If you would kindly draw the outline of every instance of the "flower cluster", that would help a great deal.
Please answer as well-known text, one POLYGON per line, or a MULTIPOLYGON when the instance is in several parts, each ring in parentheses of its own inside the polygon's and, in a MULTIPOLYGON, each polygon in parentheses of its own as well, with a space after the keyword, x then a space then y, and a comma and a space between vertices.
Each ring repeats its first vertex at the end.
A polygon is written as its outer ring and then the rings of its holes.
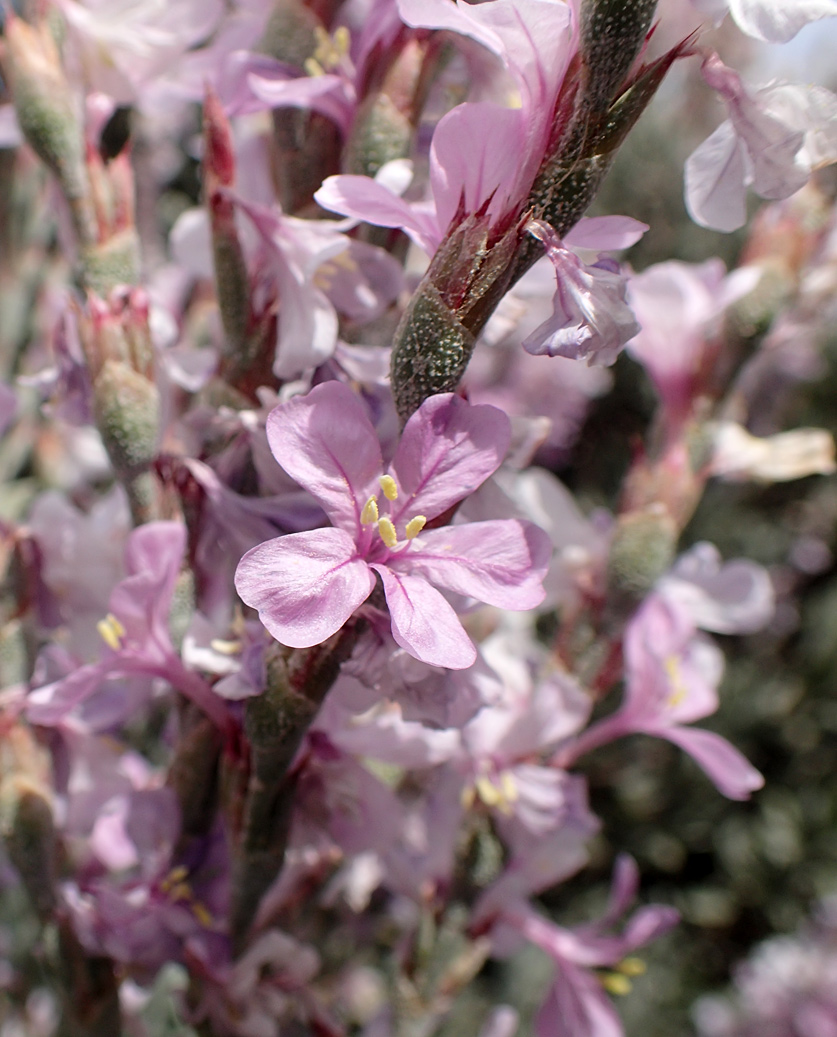
POLYGON ((823 317, 810 299, 834 265, 835 216, 816 172, 837 159, 837 98, 822 86, 751 85, 710 48, 726 15, 757 40, 781 40, 837 12, 834 1, 598 0, 130 0, 50 0, 0 16, 0 795, 0 1036, 156 1037, 163 1025, 208 1037, 275 1037, 290 1032, 377 1037, 453 1032, 460 1004, 478 1004, 466 1032, 502 1037, 530 1025, 536 1037, 615 1037, 623 1031, 614 1000, 644 968, 636 953, 678 924, 674 903, 640 903, 640 867, 627 853, 597 854, 613 875, 608 903, 592 922, 550 910, 552 891, 585 870, 602 823, 588 800, 587 766, 602 747, 639 734, 682 748, 724 797, 747 800, 765 778, 727 737, 698 725, 722 705, 725 636, 747 640, 792 611, 787 581, 688 532, 710 479, 772 483, 835 471, 832 439, 824 429, 779 430, 783 415, 758 405, 776 383, 792 387, 787 344, 799 328, 813 370, 823 317), (770 229, 753 230, 745 263, 665 261, 636 273, 615 254, 654 237, 654 226, 626 215, 585 216, 624 141, 675 65, 692 67, 720 97, 729 116, 685 163, 686 206, 696 223, 729 231, 745 224, 747 188, 774 203, 763 218, 788 228, 795 248, 770 250, 770 229), (593 459, 589 479, 570 466, 585 448, 584 424, 621 354, 643 369, 653 416, 629 457, 593 459), (487 993, 490 968, 509 976, 530 951, 547 964, 538 991, 487 993))

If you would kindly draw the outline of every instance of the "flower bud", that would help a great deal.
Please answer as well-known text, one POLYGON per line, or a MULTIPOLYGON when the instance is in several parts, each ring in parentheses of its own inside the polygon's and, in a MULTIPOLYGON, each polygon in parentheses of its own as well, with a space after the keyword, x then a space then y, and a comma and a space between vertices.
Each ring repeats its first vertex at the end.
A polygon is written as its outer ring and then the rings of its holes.
POLYGON ((44 921, 50 917, 55 906, 56 872, 56 836, 47 782, 48 765, 44 754, 37 744, 28 728, 16 723, 3 732, 0 742, 0 774, 6 775, 0 783, 0 827, 8 854, 39 917, 44 921))
POLYGON ((134 226, 124 229, 111 236, 101 243, 93 245, 83 252, 83 280, 86 288, 100 296, 105 297, 115 288, 121 285, 130 285, 138 283, 140 272, 140 261, 139 240, 134 226))
POLYGON ((392 160, 405 157, 409 154, 423 82, 422 74, 427 50, 426 44, 411 38, 401 50, 384 76, 379 88, 371 91, 359 106, 346 147, 345 168, 347 173, 374 176, 383 165, 392 160))
POLYGON ((431 395, 454 390, 463 374, 474 347, 475 339, 441 298, 434 284, 425 280, 411 300, 396 332, 391 364, 391 380, 397 410, 403 423, 431 395))
POLYGON ((157 452, 160 411, 160 398, 156 385, 125 362, 107 359, 93 383, 94 405, 97 425, 114 469, 120 478, 130 478, 151 464, 157 452))
POLYGON ((642 47, 657 5, 657 0, 584 0, 581 13, 581 37, 580 48, 586 73, 582 96, 583 101, 595 111, 607 109, 642 47))
POLYGON ((607 566, 607 580, 609 593, 618 608, 623 605, 628 611, 642 600, 673 562, 677 541, 677 528, 672 518, 661 505, 652 505, 645 510, 625 514, 619 517, 613 536, 607 566))
POLYGON ((6 17, 4 70, 10 82, 18 123, 27 142, 59 180, 72 212, 76 231, 83 246, 96 238, 95 221, 89 201, 89 187, 85 162, 85 146, 82 128, 71 90, 62 70, 59 52, 46 21, 34 27, 10 13, 6 17))

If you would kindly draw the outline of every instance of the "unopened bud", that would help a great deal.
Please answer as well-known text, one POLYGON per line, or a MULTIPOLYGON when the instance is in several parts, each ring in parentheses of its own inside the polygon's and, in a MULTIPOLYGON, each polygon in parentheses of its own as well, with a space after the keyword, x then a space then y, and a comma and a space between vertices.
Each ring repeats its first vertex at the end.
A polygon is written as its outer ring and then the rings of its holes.
POLYGON ((46 920, 51 916, 55 905, 56 865, 56 837, 51 806, 42 792, 21 778, 10 783, 4 791, 9 801, 3 806, 7 818, 4 840, 9 856, 20 877, 28 896, 39 918, 46 920))
POLYGON ((394 159, 405 157, 409 152, 413 129, 410 119, 400 111, 389 97, 382 93, 377 93, 365 99, 359 107, 346 148, 345 168, 347 173, 374 176, 383 165, 394 159))
POLYGON ((645 510, 620 516, 612 540, 607 566, 608 589, 616 607, 625 606, 631 608, 641 601, 670 566, 673 560, 677 541, 677 525, 661 505, 653 505, 645 510))
POLYGON ((647 34, 657 5, 657 0, 583 0, 581 16, 581 41, 580 48, 586 71, 583 98, 595 111, 604 110, 609 106, 640 50, 647 34))
POLYGON ((396 333, 391 363, 391 379, 397 410, 403 423, 432 394, 454 391, 466 368, 475 344, 474 336, 465 328, 442 299, 434 285, 425 281, 410 301, 396 333))
POLYGON ((204 105, 203 118, 204 144, 204 178, 212 188, 219 186, 229 187, 233 185, 235 180, 235 155, 231 128, 220 100, 213 90, 207 89, 204 105))
POLYGON ((77 233, 83 245, 95 240, 95 220, 89 204, 83 132, 70 87, 63 73, 58 49, 46 21, 34 27, 10 13, 6 17, 4 70, 10 82, 17 119, 26 141, 58 179, 71 208, 77 233))
POLYGON ((357 112, 346 148, 346 172, 373 176, 390 160, 406 157, 409 153, 423 86, 423 72, 427 50, 426 42, 414 38, 407 40, 384 75, 380 85, 370 90, 357 112))
POLYGON ((86 288, 100 296, 105 297, 115 288, 121 285, 133 285, 138 282, 140 274, 140 259, 139 242, 135 228, 130 226, 115 234, 100 244, 92 246, 84 251, 83 260, 83 279, 86 288))
POLYGON ((36 742, 31 731, 22 724, 12 723, 0 738, 0 831, 9 856, 39 917, 44 921, 50 916, 55 904, 56 860, 56 839, 47 778, 49 767, 46 755, 36 742))
POLYGON ((283 62, 302 68, 307 60, 312 57, 317 47, 316 27, 321 27, 321 23, 317 16, 303 0, 274 0, 273 9, 264 32, 259 49, 283 62))
POLYGON ((114 469, 121 478, 131 477, 150 465, 157 453, 160 412, 160 398, 156 385, 124 362, 107 359, 93 383, 94 403, 97 425, 114 469))

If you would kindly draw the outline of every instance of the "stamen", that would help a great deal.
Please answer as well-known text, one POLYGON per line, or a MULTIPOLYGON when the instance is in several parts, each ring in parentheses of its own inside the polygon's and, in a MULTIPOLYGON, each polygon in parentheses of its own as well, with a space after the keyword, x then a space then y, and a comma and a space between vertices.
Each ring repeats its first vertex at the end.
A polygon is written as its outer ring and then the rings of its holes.
POLYGON ((610 993, 617 996, 623 996, 628 994, 632 990, 632 985, 629 979, 621 974, 612 972, 600 975, 600 981, 603 987, 610 993))
POLYGON ((503 770, 500 776, 500 785, 504 799, 509 803, 515 802, 519 797, 519 793, 514 776, 509 770, 503 770))
POLYGON ((664 668, 672 686, 672 691, 667 701, 667 705, 671 707, 675 707, 684 701, 688 695, 688 690, 683 680, 678 658, 674 655, 670 655, 664 661, 664 668))
POLYGON ((385 545, 389 548, 394 548, 398 541, 397 533, 394 525, 389 517, 383 517, 378 520, 378 531, 385 545))
POLYGON ((363 508, 360 520, 363 525, 374 523, 378 521, 379 514, 376 497, 370 496, 363 508))
POLYGON ((325 70, 321 64, 313 57, 309 57, 304 62, 303 67, 308 76, 313 77, 321 76, 325 74, 325 70))
POLYGON ((379 477, 379 482, 386 498, 390 501, 395 501, 398 495, 397 484, 391 475, 383 475, 379 477))
POLYGON ((413 539, 419 534, 426 524, 427 520, 425 516, 421 515, 418 515, 409 520, 406 526, 406 539, 413 539))
POLYGON ((119 651, 122 647, 121 639, 125 634, 125 628, 114 614, 109 613, 104 620, 100 620, 97 624, 97 629, 100 635, 107 645, 115 651, 119 651))
POLYGON ((500 805, 502 801, 502 797, 500 792, 496 787, 486 776, 483 775, 476 778, 475 783, 476 790, 481 800, 489 807, 496 807, 500 805))
POLYGON ((191 906, 192 912, 197 921, 205 928, 211 928, 213 921, 212 916, 207 908, 199 901, 195 901, 191 906))
POLYGON ((210 642, 210 648, 219 654, 227 656, 233 656, 239 654, 242 650, 243 646, 241 640, 227 640, 219 638, 213 638, 210 642))
POLYGON ((633 956, 629 956, 616 966, 617 970, 625 976, 634 977, 645 974, 647 967, 646 963, 640 958, 633 956))

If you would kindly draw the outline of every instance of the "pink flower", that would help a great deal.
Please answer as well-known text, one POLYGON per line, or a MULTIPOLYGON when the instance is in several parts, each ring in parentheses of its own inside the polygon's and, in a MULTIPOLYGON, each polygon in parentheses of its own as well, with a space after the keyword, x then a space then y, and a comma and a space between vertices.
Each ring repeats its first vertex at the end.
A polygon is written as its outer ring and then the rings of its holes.
POLYGON ((577 23, 569 6, 552 0, 496 0, 478 5, 444 0, 398 0, 401 17, 410 27, 451 30, 478 41, 501 60, 516 87, 520 107, 505 107, 488 101, 470 102, 457 106, 440 120, 434 132, 430 158, 430 175, 433 197, 431 207, 406 203, 384 184, 363 177, 346 175, 327 178, 315 197, 321 206, 381 226, 399 226, 431 254, 458 213, 471 213, 485 208, 493 224, 517 207, 527 195, 548 146, 558 96, 577 43, 577 23))
POLYGON ((746 188, 750 187, 764 199, 779 199, 788 197, 804 185, 814 169, 832 162, 837 158, 837 134, 835 128, 837 97, 822 87, 775 83, 754 91, 747 89, 737 73, 725 66, 714 53, 703 60, 702 73, 708 85, 719 92, 729 110, 729 118, 694 151, 687 161, 685 171, 687 209, 699 225, 729 232, 743 225, 746 218, 746 188))
POLYGON ((391 465, 385 472, 378 440, 359 398, 342 383, 325 383, 271 412, 266 435, 280 465, 321 504, 334 526, 285 536, 260 544, 242 557, 235 582, 242 599, 258 610, 263 624, 278 641, 295 648, 318 644, 337 632, 373 591, 378 574, 389 606, 394 640, 414 657, 431 664, 460 670, 473 664, 477 654, 450 604, 434 586, 506 609, 524 610, 540 604, 550 550, 547 536, 533 524, 512 520, 469 523, 428 530, 423 528, 475 489, 498 468, 509 444, 509 421, 503 413, 489 406, 472 407, 450 394, 429 398, 408 422, 391 465))
MULTIPOLYGON (((230 730, 230 720, 224 704, 200 675, 186 668, 172 643, 169 631, 169 614, 186 546, 186 527, 172 521, 156 521, 138 527, 129 536, 125 550, 125 577, 115 587, 110 596, 108 616, 99 624, 99 630, 108 647, 98 662, 76 668, 67 676, 33 690, 28 697, 27 714, 32 723, 49 726, 60 725, 67 716, 98 693, 112 678, 162 677, 198 705, 222 730, 230 730)), ((124 710, 132 704, 126 688, 120 698, 124 710)), ((96 708, 87 716, 87 723, 95 726, 96 708)))
POLYGON ((686 606, 666 599, 662 594, 652 594, 629 623, 624 640, 626 687, 623 703, 619 709, 584 732, 568 753, 561 754, 560 763, 565 767, 585 751, 630 733, 641 732, 668 740, 690 754, 723 794, 732 799, 746 799, 764 784, 762 776, 737 749, 718 734, 685 725, 714 713, 718 705, 717 689, 723 672, 723 655, 711 641, 698 633, 686 606))
POLYGON ((740 29, 751 36, 767 42, 776 43, 789 41, 806 24, 823 18, 837 16, 837 0, 691 0, 697 9, 720 22, 728 11, 740 29))
POLYGON ((533 1032, 539 1037, 623 1037, 624 1032, 616 1012, 595 969, 618 967, 629 954, 669 931, 679 919, 675 908, 657 904, 642 906, 626 920, 621 933, 614 931, 636 897, 639 884, 638 868, 632 858, 623 855, 617 860, 609 902, 605 914, 597 921, 575 929, 562 928, 534 910, 528 903, 512 896, 497 897, 494 889, 489 890, 476 909, 477 916, 495 914, 492 934, 499 949, 511 950, 523 938, 546 952, 556 966, 554 980, 535 1019, 533 1032))
MULTIPOLYGON (((556 291, 553 301, 553 315, 524 340, 524 349, 536 355, 564 356, 604 365, 614 362, 623 345, 639 331, 639 326, 627 301, 627 281, 619 272, 619 264, 601 254, 591 265, 586 264, 560 240, 548 223, 533 219, 528 226, 529 232, 543 242, 556 273, 556 291)), ((592 224, 590 239, 594 247, 620 247, 636 242, 647 226, 626 218, 612 217, 584 221, 567 236, 568 242, 576 230, 584 243, 583 232, 592 224), (601 244, 598 238, 608 241, 607 226, 614 224, 613 244, 601 244)))
POLYGON ((714 345, 721 315, 726 308, 754 288, 759 276, 756 267, 744 267, 727 275, 722 260, 712 259, 700 265, 671 261, 657 264, 632 277, 629 283, 628 296, 641 328, 628 345, 628 352, 646 368, 661 399, 667 424, 674 427, 689 415, 695 398, 705 390, 705 378, 711 371, 716 349, 714 345))

